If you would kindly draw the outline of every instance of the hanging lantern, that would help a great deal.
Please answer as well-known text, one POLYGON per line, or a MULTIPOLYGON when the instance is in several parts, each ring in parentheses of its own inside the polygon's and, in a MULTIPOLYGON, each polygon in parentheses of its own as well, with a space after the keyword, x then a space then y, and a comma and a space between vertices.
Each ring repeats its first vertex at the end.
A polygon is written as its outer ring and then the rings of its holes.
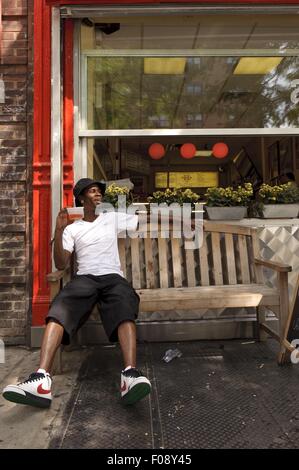
POLYGON ((219 142, 214 145, 212 149, 213 156, 220 159, 225 158, 228 154, 229 150, 228 145, 222 142, 219 142))
POLYGON ((194 157, 196 152, 196 148, 194 144, 190 143, 184 143, 180 148, 180 153, 182 157, 186 159, 190 159, 194 157))
POLYGON ((148 152, 150 156, 153 160, 158 160, 162 158, 165 154, 165 149, 163 145, 159 143, 155 143, 151 144, 148 150, 148 152))

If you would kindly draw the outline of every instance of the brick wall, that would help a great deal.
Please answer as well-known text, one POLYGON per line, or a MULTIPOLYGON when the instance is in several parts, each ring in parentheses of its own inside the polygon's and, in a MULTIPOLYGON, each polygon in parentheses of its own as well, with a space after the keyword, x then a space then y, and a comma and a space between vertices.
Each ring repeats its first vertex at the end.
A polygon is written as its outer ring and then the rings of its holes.
POLYGON ((31 187, 30 180, 31 176, 32 132, 32 38, 33 0, 0 0, 2 4, 0 35, 1 46, 0 71, 0 79, 4 85, 4 95, 1 100, 1 81, 0 85, 0 240, 0 338, 4 339, 6 344, 25 344, 28 339, 27 333, 30 322, 31 271, 30 252, 31 227, 30 229, 31 187))

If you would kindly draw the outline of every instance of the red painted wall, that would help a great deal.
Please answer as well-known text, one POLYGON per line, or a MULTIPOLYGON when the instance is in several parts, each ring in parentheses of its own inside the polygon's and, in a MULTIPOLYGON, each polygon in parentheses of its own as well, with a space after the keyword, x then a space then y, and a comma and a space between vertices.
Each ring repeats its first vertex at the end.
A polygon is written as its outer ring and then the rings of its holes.
POLYGON ((33 151, 33 290, 32 325, 42 325, 48 308, 49 300, 49 287, 46 280, 46 274, 51 271, 50 235, 51 213, 51 200, 50 177, 51 166, 50 157, 51 117, 51 8, 45 5, 45 0, 35 0, 34 5, 34 128, 33 151))

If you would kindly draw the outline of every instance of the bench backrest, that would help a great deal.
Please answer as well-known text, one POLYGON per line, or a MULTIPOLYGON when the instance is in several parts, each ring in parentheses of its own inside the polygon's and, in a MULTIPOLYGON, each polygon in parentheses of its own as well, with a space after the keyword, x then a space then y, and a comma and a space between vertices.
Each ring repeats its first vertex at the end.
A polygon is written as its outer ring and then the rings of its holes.
POLYGON ((204 221, 203 243, 200 249, 185 249, 185 240, 181 238, 163 238, 158 236, 153 238, 119 238, 119 251, 122 268, 125 276, 135 289, 147 289, 158 288, 239 284, 255 283, 261 281, 261 271, 254 266, 253 259, 259 254, 258 242, 255 229, 234 225, 228 225, 204 221))

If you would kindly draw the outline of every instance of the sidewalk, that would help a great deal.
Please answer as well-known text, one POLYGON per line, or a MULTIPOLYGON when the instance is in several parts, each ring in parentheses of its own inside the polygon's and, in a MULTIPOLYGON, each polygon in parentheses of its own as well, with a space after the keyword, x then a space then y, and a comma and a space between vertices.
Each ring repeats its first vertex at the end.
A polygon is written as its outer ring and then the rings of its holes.
MULTIPOLYGON (((237 448, 254 449, 299 448, 299 365, 288 365, 281 367, 276 364, 277 343, 272 340, 262 343, 245 340, 228 341, 198 341, 175 343, 151 343, 138 345, 139 366, 151 380, 153 388, 151 395, 133 407, 122 407, 119 396, 121 354, 118 346, 96 346, 72 352, 64 352, 64 374, 54 377, 54 399, 50 410, 42 410, 10 403, 0 397, 0 448, 81 448, 120 449, 160 449, 237 448), (168 363, 161 361, 166 349, 177 347, 181 350, 183 356, 168 363)), ((37 367, 38 351, 31 352, 23 348, 7 348, 7 363, 0 366, 2 387, 17 377, 22 378, 37 367)))
POLYGON ((18 405, 7 401, 2 397, 2 390, 7 384, 14 383, 26 379, 30 373, 37 370, 39 357, 39 350, 30 350, 24 347, 15 347, 9 346, 5 348, 5 363, 0 365, 0 449, 43 449, 48 448, 53 434, 61 425, 63 412, 75 386, 79 369, 82 362, 87 355, 87 350, 75 351, 64 353, 64 374, 55 376, 55 386, 53 403, 50 409, 46 410, 22 405, 18 405))

